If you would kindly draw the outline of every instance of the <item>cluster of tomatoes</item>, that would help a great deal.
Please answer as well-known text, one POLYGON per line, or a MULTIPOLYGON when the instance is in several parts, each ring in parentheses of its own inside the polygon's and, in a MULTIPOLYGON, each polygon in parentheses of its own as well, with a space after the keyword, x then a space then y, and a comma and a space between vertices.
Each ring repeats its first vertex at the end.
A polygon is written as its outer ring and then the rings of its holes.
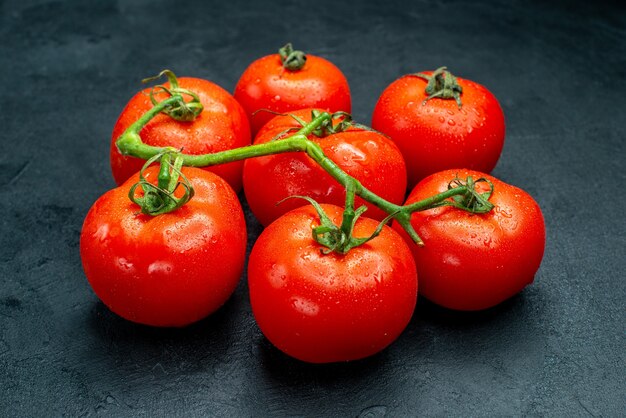
MULTIPOLYGON (((358 125, 324 135, 308 135, 334 163, 372 192, 392 203, 409 205, 448 190, 453 179, 486 179, 474 187, 493 187, 488 199, 495 208, 486 214, 474 214, 447 205, 411 214, 411 224, 426 244, 418 247, 398 224, 384 225, 375 238, 344 253, 330 252, 313 239, 312 230, 322 222, 316 208, 302 199, 284 199, 297 194, 319 201, 330 222, 341 225, 346 189, 305 153, 293 152, 257 157, 206 168, 183 167, 181 171, 194 189, 194 197, 176 210, 156 216, 142 213, 130 198, 145 160, 121 154, 114 141, 168 93, 165 88, 151 95, 149 88, 132 97, 113 129, 110 158, 113 175, 119 187, 101 196, 87 214, 81 236, 80 250, 86 276, 98 297, 114 312, 131 321, 154 326, 184 326, 201 319, 218 309, 232 295, 244 268, 247 236, 244 215, 236 193, 243 187, 251 211, 266 228, 255 243, 248 261, 248 282, 253 313, 261 330, 274 345, 289 355, 308 362, 332 362, 362 358, 378 352, 395 340, 407 325, 415 308, 419 280, 420 294, 443 307, 460 310, 482 310, 498 304, 531 283, 542 259, 546 234, 541 211, 530 195, 489 175, 500 155, 504 139, 504 117, 497 100, 484 86, 452 75, 443 67, 435 71, 403 76, 384 90, 374 110, 371 130, 358 125)), ((187 154, 207 154, 251 145, 279 141, 311 121, 315 109, 332 112, 351 112, 349 84, 339 69, 325 59, 293 50, 289 44, 278 52, 253 62, 241 76, 233 95, 211 82, 195 78, 178 78, 179 86, 197 95, 204 110, 192 121, 178 121, 165 114, 157 114, 140 132, 144 144, 181 149, 187 154)), ((372 236, 387 213, 357 196, 356 205, 365 205, 368 211, 352 225, 354 237, 372 236)), ((141 179, 156 184, 160 168, 153 166, 141 171, 141 179)))

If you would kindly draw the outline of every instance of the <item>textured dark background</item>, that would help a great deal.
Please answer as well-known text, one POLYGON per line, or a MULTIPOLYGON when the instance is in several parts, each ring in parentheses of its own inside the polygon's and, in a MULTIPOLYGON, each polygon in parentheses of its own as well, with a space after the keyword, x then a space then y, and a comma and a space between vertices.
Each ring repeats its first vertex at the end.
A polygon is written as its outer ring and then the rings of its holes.
MULTIPOLYGON (((445 1, 367 2, 350 7, 329 2, 278 3, 202 2, 134 1, 102 2, 25 0, 0 2, 0 213, 0 416, 119 415, 338 415, 342 416, 467 415, 527 415, 614 416, 626 414, 625 197, 626 11, 623 6, 603 2, 445 1), (134 325, 112 314, 92 293, 81 269, 78 244, 82 220, 95 199, 114 185, 107 162, 111 129, 126 101, 141 87, 139 80, 164 68, 212 80, 230 91, 249 62, 274 51, 288 39, 304 50, 330 59, 344 71, 352 88, 355 118, 368 123, 375 101, 385 86, 402 74, 448 65, 455 74, 485 84, 500 99, 508 122, 504 153, 493 174, 530 192, 543 208, 548 232, 545 256, 534 284, 513 299, 489 311, 473 314, 449 312, 420 300, 412 322, 396 343, 374 358, 347 364, 312 366, 288 358, 272 347, 257 329, 250 310, 245 276, 233 297, 217 314, 186 329, 163 330, 134 325)), ((251 244, 260 232, 260 225, 248 215, 251 244)))

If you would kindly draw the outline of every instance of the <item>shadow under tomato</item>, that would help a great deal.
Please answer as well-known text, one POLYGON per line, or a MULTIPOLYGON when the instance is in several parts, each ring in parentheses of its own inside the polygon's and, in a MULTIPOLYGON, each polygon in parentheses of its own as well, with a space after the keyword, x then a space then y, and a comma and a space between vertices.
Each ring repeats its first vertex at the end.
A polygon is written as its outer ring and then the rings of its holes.
POLYGON ((157 361, 164 369, 168 366, 178 370, 182 368, 201 369, 228 358, 228 352, 236 335, 232 332, 239 327, 236 323, 240 320, 236 313, 242 309, 240 297, 233 295, 219 310, 202 320, 182 328, 162 328, 143 325, 126 320, 112 312, 100 300, 95 304, 88 319, 88 326, 100 343, 97 354, 91 347, 92 355, 103 356, 116 362, 116 368, 122 370, 126 367, 134 367, 138 364, 154 365, 157 361))
POLYGON ((453 328, 470 328, 476 326, 484 325, 494 321, 499 322, 507 319, 509 316, 518 314, 520 310, 523 310, 525 301, 524 292, 521 292, 493 307, 488 309, 477 311, 461 311, 444 308, 434 303, 423 297, 419 297, 414 315, 413 320, 419 319, 436 325, 445 326, 453 328))
POLYGON ((508 361, 513 353, 524 352, 531 357, 536 353, 540 353, 545 332, 546 322, 542 317, 541 300, 541 293, 534 289, 528 289, 496 306, 482 311, 469 312, 446 309, 420 297, 413 318, 398 341, 397 350, 403 353, 411 353, 407 360, 416 364, 432 364, 457 365, 464 368, 467 364, 474 364, 477 358, 488 358, 492 361, 508 361))
POLYGON ((264 228, 256 218, 254 214, 251 211, 248 204, 243 191, 241 191, 238 195, 240 201, 243 209, 246 222, 247 235, 246 268, 247 270, 247 263, 250 252, 260 234, 261 234, 264 228))
POLYGON ((309 387, 313 384, 325 387, 341 387, 352 382, 362 382, 385 367, 386 350, 364 359, 342 362, 319 364, 303 362, 287 355, 274 346, 264 336, 259 336, 256 346, 257 353, 255 355, 259 359, 266 378, 280 384, 284 387, 290 387, 295 393, 309 387))
POLYGON ((125 319, 114 313, 105 305, 100 301, 96 302, 91 312, 91 324, 94 328, 106 333, 108 338, 128 338, 133 339, 142 338, 153 339, 171 338, 184 339, 186 336, 195 335, 201 330, 205 331, 219 327, 226 317, 226 312, 230 310, 231 300, 229 299, 226 303, 215 312, 207 317, 189 325, 182 327, 158 327, 140 324, 125 319))

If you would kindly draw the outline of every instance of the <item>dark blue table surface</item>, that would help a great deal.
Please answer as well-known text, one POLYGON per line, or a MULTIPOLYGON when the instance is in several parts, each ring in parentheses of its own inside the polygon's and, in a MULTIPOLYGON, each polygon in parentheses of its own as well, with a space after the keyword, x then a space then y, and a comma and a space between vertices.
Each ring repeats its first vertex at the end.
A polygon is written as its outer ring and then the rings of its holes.
MULTIPOLYGON (((503 415, 617 416, 626 414, 625 353, 626 185, 626 8, 617 4, 597 2, 451 1, 362 2, 353 5, 318 2, 248 2, 82 1, 0 0, 0 226, 0 416, 163 415, 269 416, 278 415, 330 416, 503 415), (92 293, 82 271, 77 243, 84 215, 97 197, 114 186, 108 163, 110 133, 123 104, 141 87, 139 81, 163 68, 212 80, 230 91, 249 62, 274 51, 287 41, 337 64, 351 82, 354 118, 368 124, 375 101, 385 86, 402 74, 448 65, 456 74, 486 85, 499 99, 507 118, 507 143, 494 175, 530 192, 543 207, 547 229, 546 255, 533 285, 495 309, 473 314, 449 312, 420 299, 413 319, 398 341, 379 355, 355 363, 313 366, 290 359, 271 346, 256 327, 249 305, 245 275, 231 300, 213 316, 185 329, 161 330, 130 324, 110 312, 92 293)), ((262 229, 248 211, 249 240, 251 245, 262 229)))

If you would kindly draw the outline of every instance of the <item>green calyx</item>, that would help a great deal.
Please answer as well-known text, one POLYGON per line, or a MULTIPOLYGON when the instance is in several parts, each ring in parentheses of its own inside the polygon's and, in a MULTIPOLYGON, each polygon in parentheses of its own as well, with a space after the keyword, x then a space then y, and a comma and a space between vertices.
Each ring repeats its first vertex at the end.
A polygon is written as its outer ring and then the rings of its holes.
POLYGON ((189 90, 185 89, 179 87, 178 81, 175 75, 172 71, 166 69, 162 71, 156 76, 142 80, 143 83, 151 82, 164 76, 166 76, 170 84, 169 88, 163 85, 153 86, 149 94, 151 102, 155 106, 159 104, 155 97, 155 91, 161 91, 166 93, 171 97, 177 97, 179 100, 174 101, 163 108, 161 112, 178 121, 185 122, 189 122, 194 120, 203 112, 203 107, 197 94, 189 90), (187 102, 184 100, 184 96, 190 96, 191 100, 187 102))
MULTIPOLYGON (((346 131, 351 127, 364 130, 381 133, 365 125, 354 122, 351 115, 346 112, 340 111, 332 114, 329 118, 323 119, 321 123, 313 129, 310 133, 320 138, 346 131)), ((267 111, 283 116, 289 116, 293 119, 303 128, 310 124, 294 114, 287 113, 286 114, 267 111)), ((277 140, 294 131, 297 131, 301 128, 295 127, 291 127, 281 132, 271 140, 277 140)), ((311 120, 315 120, 322 115, 327 114, 327 112, 320 111, 315 109, 311 111, 311 120)))
MULTIPOLYGON (((323 137, 345 131, 351 127, 369 131, 378 132, 367 126, 354 122, 351 114, 341 111, 339 111, 332 114, 330 119, 327 119, 316 128, 312 133, 319 137, 323 137), (338 119, 340 122, 335 123, 338 119)), ((324 113, 324 112, 317 110, 312 110, 311 120, 315 119, 324 113)), ((289 115, 303 126, 306 126, 306 122, 294 115, 289 115)))
POLYGON ((132 202, 140 206, 141 213, 153 216, 171 212, 181 207, 189 201, 194 196, 194 190, 190 182, 181 171, 183 160, 182 156, 178 152, 168 150, 158 154, 146 161, 140 172, 140 177, 139 182, 133 185, 129 191, 129 197, 132 202), (145 170, 153 163, 160 159, 160 168, 157 180, 157 186, 147 181, 144 175, 145 170), (175 193, 179 186, 183 187, 185 191, 181 198, 176 198, 175 193), (136 190, 139 186, 143 191, 143 196, 140 197, 136 196, 136 190), (172 157, 174 157, 174 162, 172 165, 172 157))
POLYGON ((492 182, 485 178, 481 178, 474 180, 472 176, 468 176, 464 181, 457 177, 448 183, 448 190, 454 190, 462 187, 466 189, 465 193, 452 196, 450 200, 445 200, 432 207, 451 206, 464 211, 476 214, 482 214, 487 213, 493 209, 494 205, 488 200, 492 195, 494 188, 492 182), (487 183, 489 188, 486 192, 480 193, 476 190, 476 185, 482 182, 487 183))
POLYGON ((312 239, 326 248, 320 250, 324 254, 329 254, 333 252, 344 255, 354 248, 364 244, 378 236, 387 222, 393 218, 396 213, 391 214, 381 221, 375 230, 370 236, 366 237, 357 238, 353 236, 353 231, 358 218, 368 209, 364 206, 360 206, 355 212, 354 207, 354 202, 355 192, 354 183, 351 181, 346 189, 346 204, 343 215, 342 224, 339 226, 335 225, 324 211, 320 204, 311 198, 306 196, 292 196, 292 198, 301 198, 307 200, 315 209, 320 219, 320 225, 312 229, 312 239))
POLYGON ((434 98, 447 99, 454 99, 457 103, 459 110, 462 106, 461 97, 462 92, 462 88, 458 83, 456 77, 449 72, 445 66, 439 68, 430 75, 422 73, 412 74, 415 76, 426 80, 428 83, 425 90, 427 97, 422 104, 425 105, 427 101, 434 98))
POLYGON ((286 45, 280 48, 278 52, 284 69, 291 71, 296 71, 301 70, 304 66, 306 62, 306 56, 304 52, 299 50, 294 50, 291 43, 287 43, 286 45))

